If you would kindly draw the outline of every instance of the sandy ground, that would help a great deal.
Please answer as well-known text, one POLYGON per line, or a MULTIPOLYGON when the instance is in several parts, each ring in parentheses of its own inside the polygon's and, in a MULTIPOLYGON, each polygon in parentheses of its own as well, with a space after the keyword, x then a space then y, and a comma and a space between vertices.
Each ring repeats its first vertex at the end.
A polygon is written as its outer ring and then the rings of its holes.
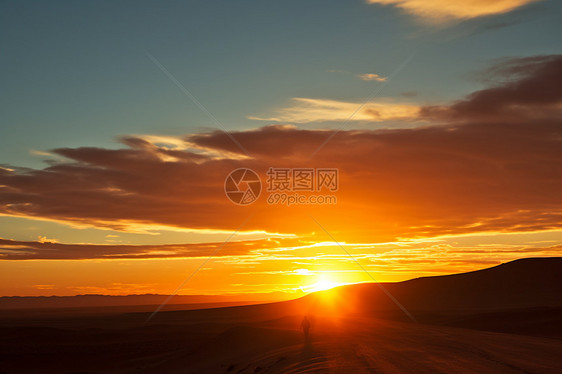
POLYGON ((562 373, 562 340, 467 330, 456 328, 430 326, 363 318, 358 320, 316 321, 311 344, 304 344, 302 335, 297 331, 279 328, 239 327, 222 334, 199 353, 186 355, 180 354, 166 358, 158 365, 145 368, 147 372, 178 373, 401 373, 562 373))
POLYGON ((116 374, 149 373, 354 373, 562 373, 562 339, 472 330, 462 328, 393 321, 371 317, 349 317, 336 319, 314 318, 311 341, 306 345, 298 328, 302 315, 268 320, 241 318, 225 319, 239 309, 229 309, 198 312, 168 312, 157 325, 145 325, 139 322, 145 318, 145 313, 118 316, 110 318, 42 321, 58 327, 16 326, 0 328, 0 373, 112 373, 116 374))

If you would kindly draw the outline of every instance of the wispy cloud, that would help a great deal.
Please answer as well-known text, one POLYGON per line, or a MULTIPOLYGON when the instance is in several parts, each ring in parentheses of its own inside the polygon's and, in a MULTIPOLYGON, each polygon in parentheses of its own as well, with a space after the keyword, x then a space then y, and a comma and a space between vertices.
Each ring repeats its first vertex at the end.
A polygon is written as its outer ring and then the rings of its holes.
MULTIPOLYGON (((7 260, 19 260, 38 259, 49 260, 72 259, 76 260, 85 259, 137 259, 160 258, 192 258, 207 257, 215 248, 224 243, 204 243, 182 244, 154 245, 97 244, 66 244, 43 240, 31 241, 20 241, 0 239, 0 259, 7 260)), ((305 243, 302 239, 290 238, 280 238, 275 240, 262 239, 256 240, 234 241, 225 246, 223 250, 216 254, 217 257, 226 256, 245 256, 269 249, 281 247, 292 247, 299 246, 305 243)))
MULTIPOLYGON (((325 121, 347 121, 361 103, 326 99, 306 98, 292 98, 293 105, 278 110, 275 116, 249 116, 248 119, 280 122, 299 123, 305 123, 325 121)), ((378 122, 392 120, 403 120, 417 118, 419 109, 417 105, 404 103, 380 101, 366 104, 352 119, 354 121, 361 121, 378 122)))
POLYGON ((56 289, 56 285, 48 284, 44 285, 34 285, 33 288, 40 290, 51 290, 56 289))
MULTIPOLYGON (((177 285, 177 277, 188 269, 197 267, 220 243, 160 245, 150 246, 67 244, 13 241, 0 239, 0 274, 9 274, 10 281, 1 283, 0 290, 5 294, 51 295, 55 293, 77 294, 141 294, 152 293, 169 294, 177 285)), ((207 267, 194 278, 190 287, 183 288, 183 293, 214 293, 287 291, 305 288, 325 276, 340 283, 370 281, 365 274, 335 242, 311 242, 312 238, 284 239, 230 242, 213 258, 214 266, 207 267), (232 288, 225 288, 225 284, 230 284, 232 288)), ((420 276, 437 275, 476 270, 523 257, 557 257, 562 249, 560 231, 530 233, 501 233, 482 235, 457 235, 380 243, 341 243, 366 270, 376 273, 379 281, 398 281, 420 276)))
POLYGON ((47 157, 45 156, 49 157, 56 156, 51 153, 38 150, 30 150, 30 154, 38 156, 47 157))
POLYGON ((366 0, 370 4, 393 5, 408 13, 413 15, 428 23, 441 23, 456 20, 460 20, 507 13, 521 7, 540 0, 479 0, 461 1, 439 0, 366 0))
POLYGON ((379 74, 369 73, 364 73, 366 74, 361 74, 357 75, 361 80, 368 81, 373 81, 382 82, 387 81, 388 78, 380 75, 379 74))

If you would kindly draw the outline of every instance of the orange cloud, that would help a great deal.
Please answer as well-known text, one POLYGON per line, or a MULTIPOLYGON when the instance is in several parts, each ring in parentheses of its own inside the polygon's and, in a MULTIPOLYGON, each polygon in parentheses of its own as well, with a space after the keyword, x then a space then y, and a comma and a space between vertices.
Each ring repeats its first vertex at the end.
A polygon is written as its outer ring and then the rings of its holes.
POLYGON ((52 239, 48 238, 45 236, 38 236, 38 242, 41 243, 56 243, 59 241, 56 239, 52 239))
POLYGON ((377 74, 371 73, 367 73, 365 74, 359 74, 358 76, 361 80, 368 81, 375 81, 382 82, 387 81, 388 78, 386 77, 381 76, 377 74))
POLYGON ((366 0, 370 4, 393 5, 419 18, 428 23, 440 23, 453 20, 467 19, 507 13, 528 4, 538 1, 539 0, 471 0, 459 1, 437 0, 366 0))

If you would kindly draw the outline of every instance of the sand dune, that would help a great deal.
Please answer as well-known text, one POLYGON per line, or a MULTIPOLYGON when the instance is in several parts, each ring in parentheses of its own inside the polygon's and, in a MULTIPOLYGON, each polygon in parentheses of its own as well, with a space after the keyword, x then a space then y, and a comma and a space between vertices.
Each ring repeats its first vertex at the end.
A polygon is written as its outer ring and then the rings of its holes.
MULTIPOLYGON (((550 307, 562 307, 562 258, 528 258, 514 261, 487 269, 466 273, 443 276, 427 277, 396 283, 382 284, 397 300, 409 310, 422 311, 440 311, 457 310, 470 311, 495 310, 511 308, 550 307)), ((381 289, 374 284, 369 283, 341 287, 330 292, 336 292, 349 302, 360 304, 362 309, 379 310, 396 310, 396 306, 381 289)), ((307 297, 311 299, 319 299, 321 292, 307 297)))

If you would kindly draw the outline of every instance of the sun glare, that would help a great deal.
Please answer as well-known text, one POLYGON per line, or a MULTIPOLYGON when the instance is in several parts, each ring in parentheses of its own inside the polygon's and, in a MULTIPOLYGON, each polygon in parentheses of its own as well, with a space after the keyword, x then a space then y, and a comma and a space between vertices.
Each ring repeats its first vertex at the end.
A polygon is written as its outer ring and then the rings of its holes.
POLYGON ((338 286, 343 285, 343 283, 339 283, 323 275, 318 279, 316 283, 306 286, 302 287, 301 289, 305 292, 314 292, 327 290, 338 286))
POLYGON ((324 280, 316 283, 311 286, 311 290, 312 292, 319 291, 327 290, 335 287, 339 285, 337 283, 325 280, 324 280))

